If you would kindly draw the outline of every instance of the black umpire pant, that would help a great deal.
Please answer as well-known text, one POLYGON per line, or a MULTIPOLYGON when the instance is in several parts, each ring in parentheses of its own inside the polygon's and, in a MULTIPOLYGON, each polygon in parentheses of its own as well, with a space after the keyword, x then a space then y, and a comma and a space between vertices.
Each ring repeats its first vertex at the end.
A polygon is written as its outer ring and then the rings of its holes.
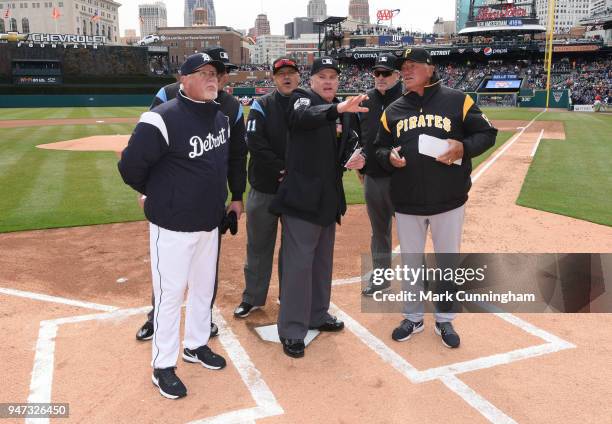
POLYGON ((310 327, 318 327, 325 323, 330 317, 328 312, 331 293, 331 285, 336 223, 323 227, 292 216, 283 215, 281 219, 284 233, 282 260, 282 277, 283 287, 282 298, 278 320, 278 336, 288 339, 304 339, 310 327))

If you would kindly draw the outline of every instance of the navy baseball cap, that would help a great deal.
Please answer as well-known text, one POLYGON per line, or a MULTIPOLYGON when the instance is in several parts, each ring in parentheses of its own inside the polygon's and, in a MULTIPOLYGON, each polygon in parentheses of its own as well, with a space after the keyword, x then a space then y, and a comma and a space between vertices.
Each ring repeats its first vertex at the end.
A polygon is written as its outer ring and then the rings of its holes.
POLYGON ((395 64, 396 60, 396 56, 392 54, 383 54, 378 57, 375 64, 373 68, 374 70, 378 69, 382 69, 390 71, 396 71, 395 64))
POLYGON ((222 62, 228 71, 239 68, 234 64, 230 63, 229 55, 225 49, 221 47, 215 47, 211 48, 205 50, 205 52, 211 56, 215 60, 222 62))
POLYGON ((311 70, 311 75, 315 75, 322 70, 327 69, 331 69, 335 70, 339 75, 341 72, 338 61, 328 56, 323 56, 325 57, 318 58, 314 61, 311 70))
POLYGON ((410 61, 418 63, 422 63, 432 65, 432 59, 430 53, 426 50, 422 48, 407 48, 403 53, 401 57, 396 59, 395 63, 396 69, 400 69, 402 65, 405 61, 410 61))
POLYGON ((189 56, 181 66, 179 70, 179 75, 185 76, 191 74, 195 72, 205 65, 209 64, 215 67, 218 73, 225 73, 225 66, 221 61, 215 60, 209 55, 206 53, 198 53, 189 56))

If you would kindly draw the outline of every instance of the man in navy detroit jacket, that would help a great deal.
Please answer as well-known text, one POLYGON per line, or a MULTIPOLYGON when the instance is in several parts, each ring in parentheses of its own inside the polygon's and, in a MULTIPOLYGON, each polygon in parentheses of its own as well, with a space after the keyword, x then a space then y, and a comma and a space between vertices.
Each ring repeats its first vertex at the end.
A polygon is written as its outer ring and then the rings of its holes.
MULTIPOLYGON (((218 251, 218 228, 225 213, 228 173, 232 173, 229 147, 230 127, 229 119, 221 111, 217 102, 219 75, 224 72, 223 63, 212 59, 207 53, 189 56, 180 69, 182 88, 177 97, 142 115, 118 164, 122 179, 134 189, 147 196, 144 208, 145 214, 150 223, 150 248, 153 290, 155 299, 154 335, 152 349, 153 382, 165 397, 175 399, 186 395, 186 388, 175 373, 179 344, 180 309, 184 299, 185 290, 189 287, 186 312, 183 358, 186 362, 199 363, 210 369, 225 368, 225 360, 211 351, 207 345, 211 328, 211 303, 213 295, 218 251)), ((242 210, 242 201, 230 203, 230 210, 242 210)))

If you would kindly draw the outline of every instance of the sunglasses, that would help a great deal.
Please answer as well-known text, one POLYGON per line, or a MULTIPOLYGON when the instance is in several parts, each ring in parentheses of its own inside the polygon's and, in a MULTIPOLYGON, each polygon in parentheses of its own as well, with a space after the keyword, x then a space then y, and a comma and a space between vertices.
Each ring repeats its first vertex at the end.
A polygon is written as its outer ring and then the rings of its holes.
POLYGON ((378 77, 382 76, 386 78, 386 77, 390 77, 393 73, 393 71, 383 70, 385 71, 377 70, 373 71, 373 73, 374 77, 378 77))

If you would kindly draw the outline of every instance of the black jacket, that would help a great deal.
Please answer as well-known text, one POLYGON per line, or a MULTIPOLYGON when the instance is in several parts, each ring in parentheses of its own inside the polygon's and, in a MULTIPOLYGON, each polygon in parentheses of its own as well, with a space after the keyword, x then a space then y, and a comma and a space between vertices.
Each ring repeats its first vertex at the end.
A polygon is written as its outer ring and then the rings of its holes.
POLYGON ((343 169, 340 163, 346 140, 357 125, 356 115, 350 113, 351 123, 343 126, 341 137, 338 137, 336 123, 348 121, 337 113, 337 98, 330 104, 310 89, 296 89, 290 99, 289 112, 289 133, 285 160, 287 173, 278 190, 277 194, 270 207, 272 213, 294 216, 309 222, 322 226, 328 226, 336 222, 340 223, 340 218, 346 211, 346 203, 342 181, 343 169))
POLYGON ((403 88, 401 81, 398 81, 395 85, 388 90, 382 95, 377 89, 372 89, 367 92, 369 99, 361 104, 368 108, 368 112, 359 114, 359 121, 361 133, 360 136, 367 160, 366 165, 360 172, 371 177, 387 177, 391 174, 381 166, 376 159, 376 148, 374 144, 380 124, 380 119, 383 112, 391 103, 401 97, 403 88))
MULTIPOLYGON (((230 128, 230 173, 228 180, 230 191, 232 193, 231 200, 241 200, 246 189, 246 167, 247 149, 245 141, 245 129, 243 112, 243 108, 241 104, 236 98, 221 89, 216 100, 220 105, 221 112, 229 118, 230 128)), ((175 98, 178 94, 180 87, 180 81, 167 85, 161 88, 156 95, 150 108, 152 110, 159 105, 175 98)))
POLYGON ((219 104, 215 102, 194 102, 181 93, 178 97, 144 113, 136 126, 119 162, 118 167, 124 182, 139 192, 147 195, 144 212, 149 221, 168 230, 185 232, 210 231, 218 227, 225 213, 230 145, 228 138, 229 130, 228 118, 220 110, 219 104))
POLYGON ((424 97, 412 92, 406 93, 386 109, 381 118, 381 125, 377 139, 377 157, 382 167, 392 172, 390 192, 395 211, 406 214, 421 215, 433 215, 454 209, 466 203, 471 185, 470 175, 472 170, 471 158, 478 156, 494 145, 497 131, 474 103, 471 97, 460 91, 443 86, 438 79, 425 88, 424 97), (437 162, 434 158, 418 153, 418 140, 421 133, 444 139, 450 138, 463 142, 464 152, 462 165, 448 165, 437 162), (402 168, 394 168, 388 160, 390 149, 395 146, 401 146, 400 155, 406 158, 407 164, 402 168))
POLYGON ((288 125, 287 127, 289 97, 281 94, 276 90, 254 101, 251 107, 247 121, 247 144, 250 155, 248 169, 248 177, 250 185, 258 191, 274 195, 278 190, 281 171, 285 169, 285 154, 287 139, 288 125))

